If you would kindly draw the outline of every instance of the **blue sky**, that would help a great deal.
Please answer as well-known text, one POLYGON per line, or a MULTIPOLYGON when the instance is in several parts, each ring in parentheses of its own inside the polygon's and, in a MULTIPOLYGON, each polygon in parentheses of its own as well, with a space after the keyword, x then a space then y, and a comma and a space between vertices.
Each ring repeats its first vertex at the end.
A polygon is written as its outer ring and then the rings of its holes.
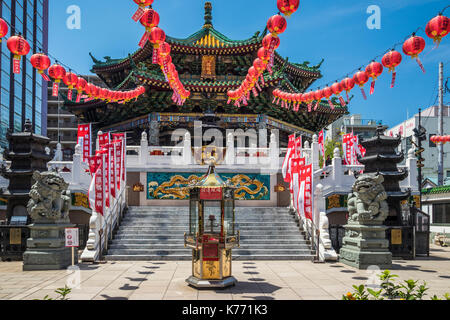
MULTIPOLYGON (((286 32, 280 36, 282 42, 278 53, 294 62, 310 61, 313 66, 325 58, 321 69, 324 77, 312 85, 313 89, 341 79, 360 66, 367 65, 373 59, 404 39, 419 27, 423 28, 418 34, 426 39, 427 46, 421 57, 427 73, 423 74, 415 61, 406 56, 398 69, 395 89, 390 89, 391 76, 386 70, 377 82, 375 94, 364 101, 358 88, 351 91, 355 96, 350 106, 350 113, 361 113, 363 119, 383 120, 386 125, 393 126, 415 113, 421 108, 425 108, 437 101, 438 65, 440 61, 445 62, 445 77, 449 75, 450 53, 450 36, 444 39, 439 48, 433 51, 433 41, 424 35, 425 24, 449 3, 444 0, 384 0, 380 1, 350 0, 301 0, 299 10, 289 19, 286 32), (370 5, 378 5, 381 10, 381 30, 368 30, 366 23, 370 15, 365 12, 370 5)), ((107 56, 122 58, 138 49, 138 43, 144 31, 143 27, 130 19, 137 7, 132 0, 50 0, 50 21, 49 50, 51 54, 80 74, 88 74, 92 64, 89 52, 99 59, 107 56), (81 30, 69 30, 66 25, 69 15, 66 11, 72 4, 81 8, 81 30)), ((263 31, 268 17, 277 13, 276 0, 213 0, 213 24, 216 29, 232 39, 248 39, 257 31, 263 31)), ((204 22, 204 0, 155 0, 154 7, 161 16, 160 26, 172 37, 184 38, 199 30, 204 22)), ((402 53, 400 45, 395 48, 402 53)), ((445 14, 450 16, 450 7, 445 14)))

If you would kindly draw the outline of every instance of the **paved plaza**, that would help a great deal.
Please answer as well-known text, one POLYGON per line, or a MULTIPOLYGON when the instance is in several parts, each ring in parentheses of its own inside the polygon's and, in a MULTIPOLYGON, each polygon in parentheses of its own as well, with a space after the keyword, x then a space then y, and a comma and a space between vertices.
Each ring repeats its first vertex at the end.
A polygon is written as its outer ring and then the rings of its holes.
MULTIPOLYGON (((233 266, 233 274, 240 282, 234 287, 223 290, 197 290, 188 286, 184 281, 191 273, 191 265, 190 261, 168 262, 129 262, 110 262, 101 265, 83 264, 79 266, 81 270, 81 285, 68 296, 72 300, 216 300, 326 300, 341 299, 343 293, 350 291, 353 284, 366 284, 372 275, 365 270, 357 270, 338 263, 314 264, 309 261, 234 261, 233 266)), ((55 290, 65 286, 68 276, 67 271, 46 271, 22 272, 22 262, 0 262, 0 299, 25 300, 42 299, 47 295, 56 298, 55 290)), ((395 260, 392 271, 403 279, 425 280, 430 288, 429 295, 442 295, 450 290, 450 248, 442 248, 433 245, 430 258, 425 257, 410 261, 395 260)))

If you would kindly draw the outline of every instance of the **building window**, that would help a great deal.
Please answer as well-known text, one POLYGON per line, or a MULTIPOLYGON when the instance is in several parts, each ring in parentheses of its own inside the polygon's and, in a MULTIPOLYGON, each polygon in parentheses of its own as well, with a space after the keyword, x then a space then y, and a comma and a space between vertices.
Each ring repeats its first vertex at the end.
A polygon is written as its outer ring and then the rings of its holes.
POLYGON ((433 224, 450 224, 450 203, 445 203, 443 204, 433 204, 433 224))

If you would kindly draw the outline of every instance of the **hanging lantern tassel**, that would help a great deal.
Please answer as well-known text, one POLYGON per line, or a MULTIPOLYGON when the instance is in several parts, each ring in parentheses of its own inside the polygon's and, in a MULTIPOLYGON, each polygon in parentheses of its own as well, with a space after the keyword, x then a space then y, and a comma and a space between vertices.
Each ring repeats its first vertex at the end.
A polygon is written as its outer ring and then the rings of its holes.
POLYGON ((45 74, 43 70, 37 70, 40 75, 42 76, 45 81, 50 81, 50 77, 49 79, 48 75, 45 74))
POLYGON ((68 98, 69 101, 72 101, 73 95, 73 90, 71 89, 74 89, 69 87, 68 94, 67 98, 68 98))
POLYGON ((348 90, 347 92, 346 90, 346 95, 347 103, 348 105, 349 99, 348 90))
POLYGON ((159 52, 158 48, 154 47, 153 52, 152 63, 154 64, 158 64, 158 50, 159 52))
POLYGON ((416 57, 416 61, 421 69, 423 73, 426 73, 426 71, 419 57, 416 57))
POLYGON ((260 93, 262 90, 258 82, 256 82, 256 86, 258 89, 260 93))
POLYGON ((342 96, 339 96, 339 99, 342 107, 345 107, 346 104, 345 101, 342 96))
POLYGON ((55 80, 53 84, 52 95, 54 97, 58 97, 59 91, 59 84, 60 80, 55 80))
POLYGON ((312 103, 311 101, 308 105, 308 112, 311 112, 312 110, 312 103))
POLYGON ((314 108, 314 111, 316 111, 320 103, 320 100, 317 100, 317 102, 314 108))
POLYGON ((394 88, 396 80, 396 72, 397 71, 393 70, 392 75, 391 88, 394 88))
POLYGON ((20 74, 20 73, 21 67, 20 69, 21 56, 17 55, 14 55, 13 64, 13 73, 16 74, 20 74))
POLYGON ((272 104, 275 104, 277 97, 274 97, 272 104))
POLYGON ((370 95, 374 94, 375 86, 375 81, 377 80, 374 79, 371 84, 370 93, 370 95))
POLYGON ((361 92, 363 96, 364 100, 367 100, 367 96, 363 87, 361 85, 360 90, 361 88, 361 92))
POLYGON ((147 30, 142 37, 139 43, 139 47, 143 48, 148 40, 149 40, 150 33, 147 30))
POLYGON ((261 82, 264 88, 265 84, 264 76, 262 73, 261 76, 261 82))
POLYGON ((252 88, 252 92, 254 96, 254 97, 258 97, 258 93, 255 87, 252 88))
POLYGON ((331 101, 331 100, 328 99, 328 103, 331 109, 334 110, 335 108, 335 107, 331 101))
POLYGON ((139 7, 132 17, 132 19, 136 22, 140 20, 144 14, 145 12, 145 8, 140 6, 139 7))
POLYGON ((76 103, 79 103, 81 100, 82 94, 83 93, 79 92, 76 99, 76 103))

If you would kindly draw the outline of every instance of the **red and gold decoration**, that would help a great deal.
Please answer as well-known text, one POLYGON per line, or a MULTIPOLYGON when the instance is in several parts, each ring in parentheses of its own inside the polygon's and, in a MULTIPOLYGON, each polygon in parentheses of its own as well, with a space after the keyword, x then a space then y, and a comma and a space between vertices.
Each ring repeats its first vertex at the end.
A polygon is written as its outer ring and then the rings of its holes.
POLYGON ((22 37, 21 35, 16 35, 18 36, 13 36, 8 39, 7 42, 7 46, 8 48, 14 56, 13 59, 13 73, 16 74, 20 74, 20 68, 21 56, 25 56, 29 53, 31 48, 27 40, 22 37))
POLYGON ((364 99, 366 100, 367 98, 366 94, 364 90, 364 85, 369 81, 369 77, 367 73, 364 71, 359 71, 354 75, 353 79, 356 85, 357 84, 359 86, 364 99))
POLYGON ((353 78, 351 78, 347 77, 341 81, 341 85, 343 89, 346 93, 347 101, 347 103, 348 105, 349 97, 348 93, 354 88, 355 84, 355 82, 353 78))
POLYGON ((56 63, 50 67, 48 72, 50 77, 54 80, 52 93, 53 97, 57 97, 59 93, 59 85, 61 81, 62 80, 63 80, 66 74, 66 70, 60 65, 56 63))
POLYGON ((151 9, 145 9, 145 11, 143 15, 140 20, 140 22, 146 29, 146 31, 140 41, 139 45, 142 49, 144 47, 149 38, 152 28, 157 27, 159 24, 160 19, 159 15, 155 10, 151 9))
POLYGON ((423 52, 423 51, 425 47, 425 41, 422 37, 418 36, 416 36, 414 32, 411 37, 404 42, 403 47, 403 51, 406 55, 411 56, 412 59, 416 59, 416 61, 423 72, 425 73, 425 70, 423 65, 418 55, 423 52))
POLYGON ((336 95, 339 99, 342 107, 343 105, 343 108, 346 104, 344 100, 340 94, 343 90, 343 87, 342 87, 340 82, 335 82, 331 87, 331 89, 334 95, 336 95))
POLYGON ((139 21, 144 14, 145 12, 145 7, 149 6, 153 4, 154 0, 133 0, 139 7, 135 13, 132 17, 132 18, 135 22, 139 21))
POLYGON ((384 67, 389 69, 389 72, 392 72, 392 76, 391 87, 392 89, 395 85, 396 76, 396 72, 395 68, 400 65, 401 61, 402 63, 402 57, 401 55, 398 51, 392 50, 391 51, 385 54, 382 59, 382 63, 384 67))
POLYGON ((430 141, 436 144, 445 144, 450 142, 450 135, 441 136, 435 135, 430 138, 430 141))
POLYGON ((76 101, 78 104, 81 100, 82 95, 86 90, 88 83, 84 78, 80 77, 79 76, 78 81, 76 87, 78 93, 77 96, 76 101))
MULTIPOLYGON (((248 105, 248 101, 252 92, 254 97, 258 97, 258 90, 261 91, 260 80, 263 87, 265 86, 264 75, 266 69, 271 75, 274 61, 275 50, 279 47, 280 43, 279 35, 285 31, 287 27, 287 21, 282 15, 278 14, 268 18, 267 27, 270 33, 263 38, 262 43, 262 47, 258 52, 258 57, 254 62, 253 67, 249 68, 248 74, 238 89, 228 91, 228 105, 233 101, 235 106, 239 107, 248 105)), ((299 6, 299 1, 288 0, 284 1, 278 0, 277 5, 280 11, 288 17, 297 10, 299 6)), ((288 95, 284 95, 276 97, 275 95, 275 99, 280 98, 282 102, 282 107, 289 109, 291 102, 297 103, 293 110, 298 110, 298 104, 300 102, 300 96, 288 95)))
POLYGON ((298 0, 277 0, 277 6, 281 13, 283 14, 287 17, 289 17, 298 10, 300 1, 298 0))
POLYGON ((9 29, 8 25, 5 20, 4 20, 0 18, 0 43, 2 42, 2 38, 4 38, 7 34, 9 29))
POLYGON ((50 81, 50 79, 44 72, 50 67, 51 63, 50 58, 46 55, 42 53, 37 53, 33 55, 32 55, 30 59, 30 62, 35 69, 37 69, 38 73, 43 77, 45 81, 50 81))
POLYGON ((75 74, 71 72, 69 72, 64 76, 63 81, 66 85, 69 88, 67 97, 70 101, 72 100, 73 90, 77 85, 78 83, 78 76, 75 74))
POLYGON ((442 15, 442 13, 439 13, 436 17, 430 20, 427 25, 425 31, 428 37, 432 39, 433 39, 438 47, 443 38, 449 34, 450 32, 450 19, 447 17, 442 15))
POLYGON ((375 83, 378 78, 383 72, 383 66, 381 63, 374 61, 373 62, 369 64, 366 68, 366 73, 372 80, 370 92, 370 96, 371 95, 374 93, 375 87, 375 83))

